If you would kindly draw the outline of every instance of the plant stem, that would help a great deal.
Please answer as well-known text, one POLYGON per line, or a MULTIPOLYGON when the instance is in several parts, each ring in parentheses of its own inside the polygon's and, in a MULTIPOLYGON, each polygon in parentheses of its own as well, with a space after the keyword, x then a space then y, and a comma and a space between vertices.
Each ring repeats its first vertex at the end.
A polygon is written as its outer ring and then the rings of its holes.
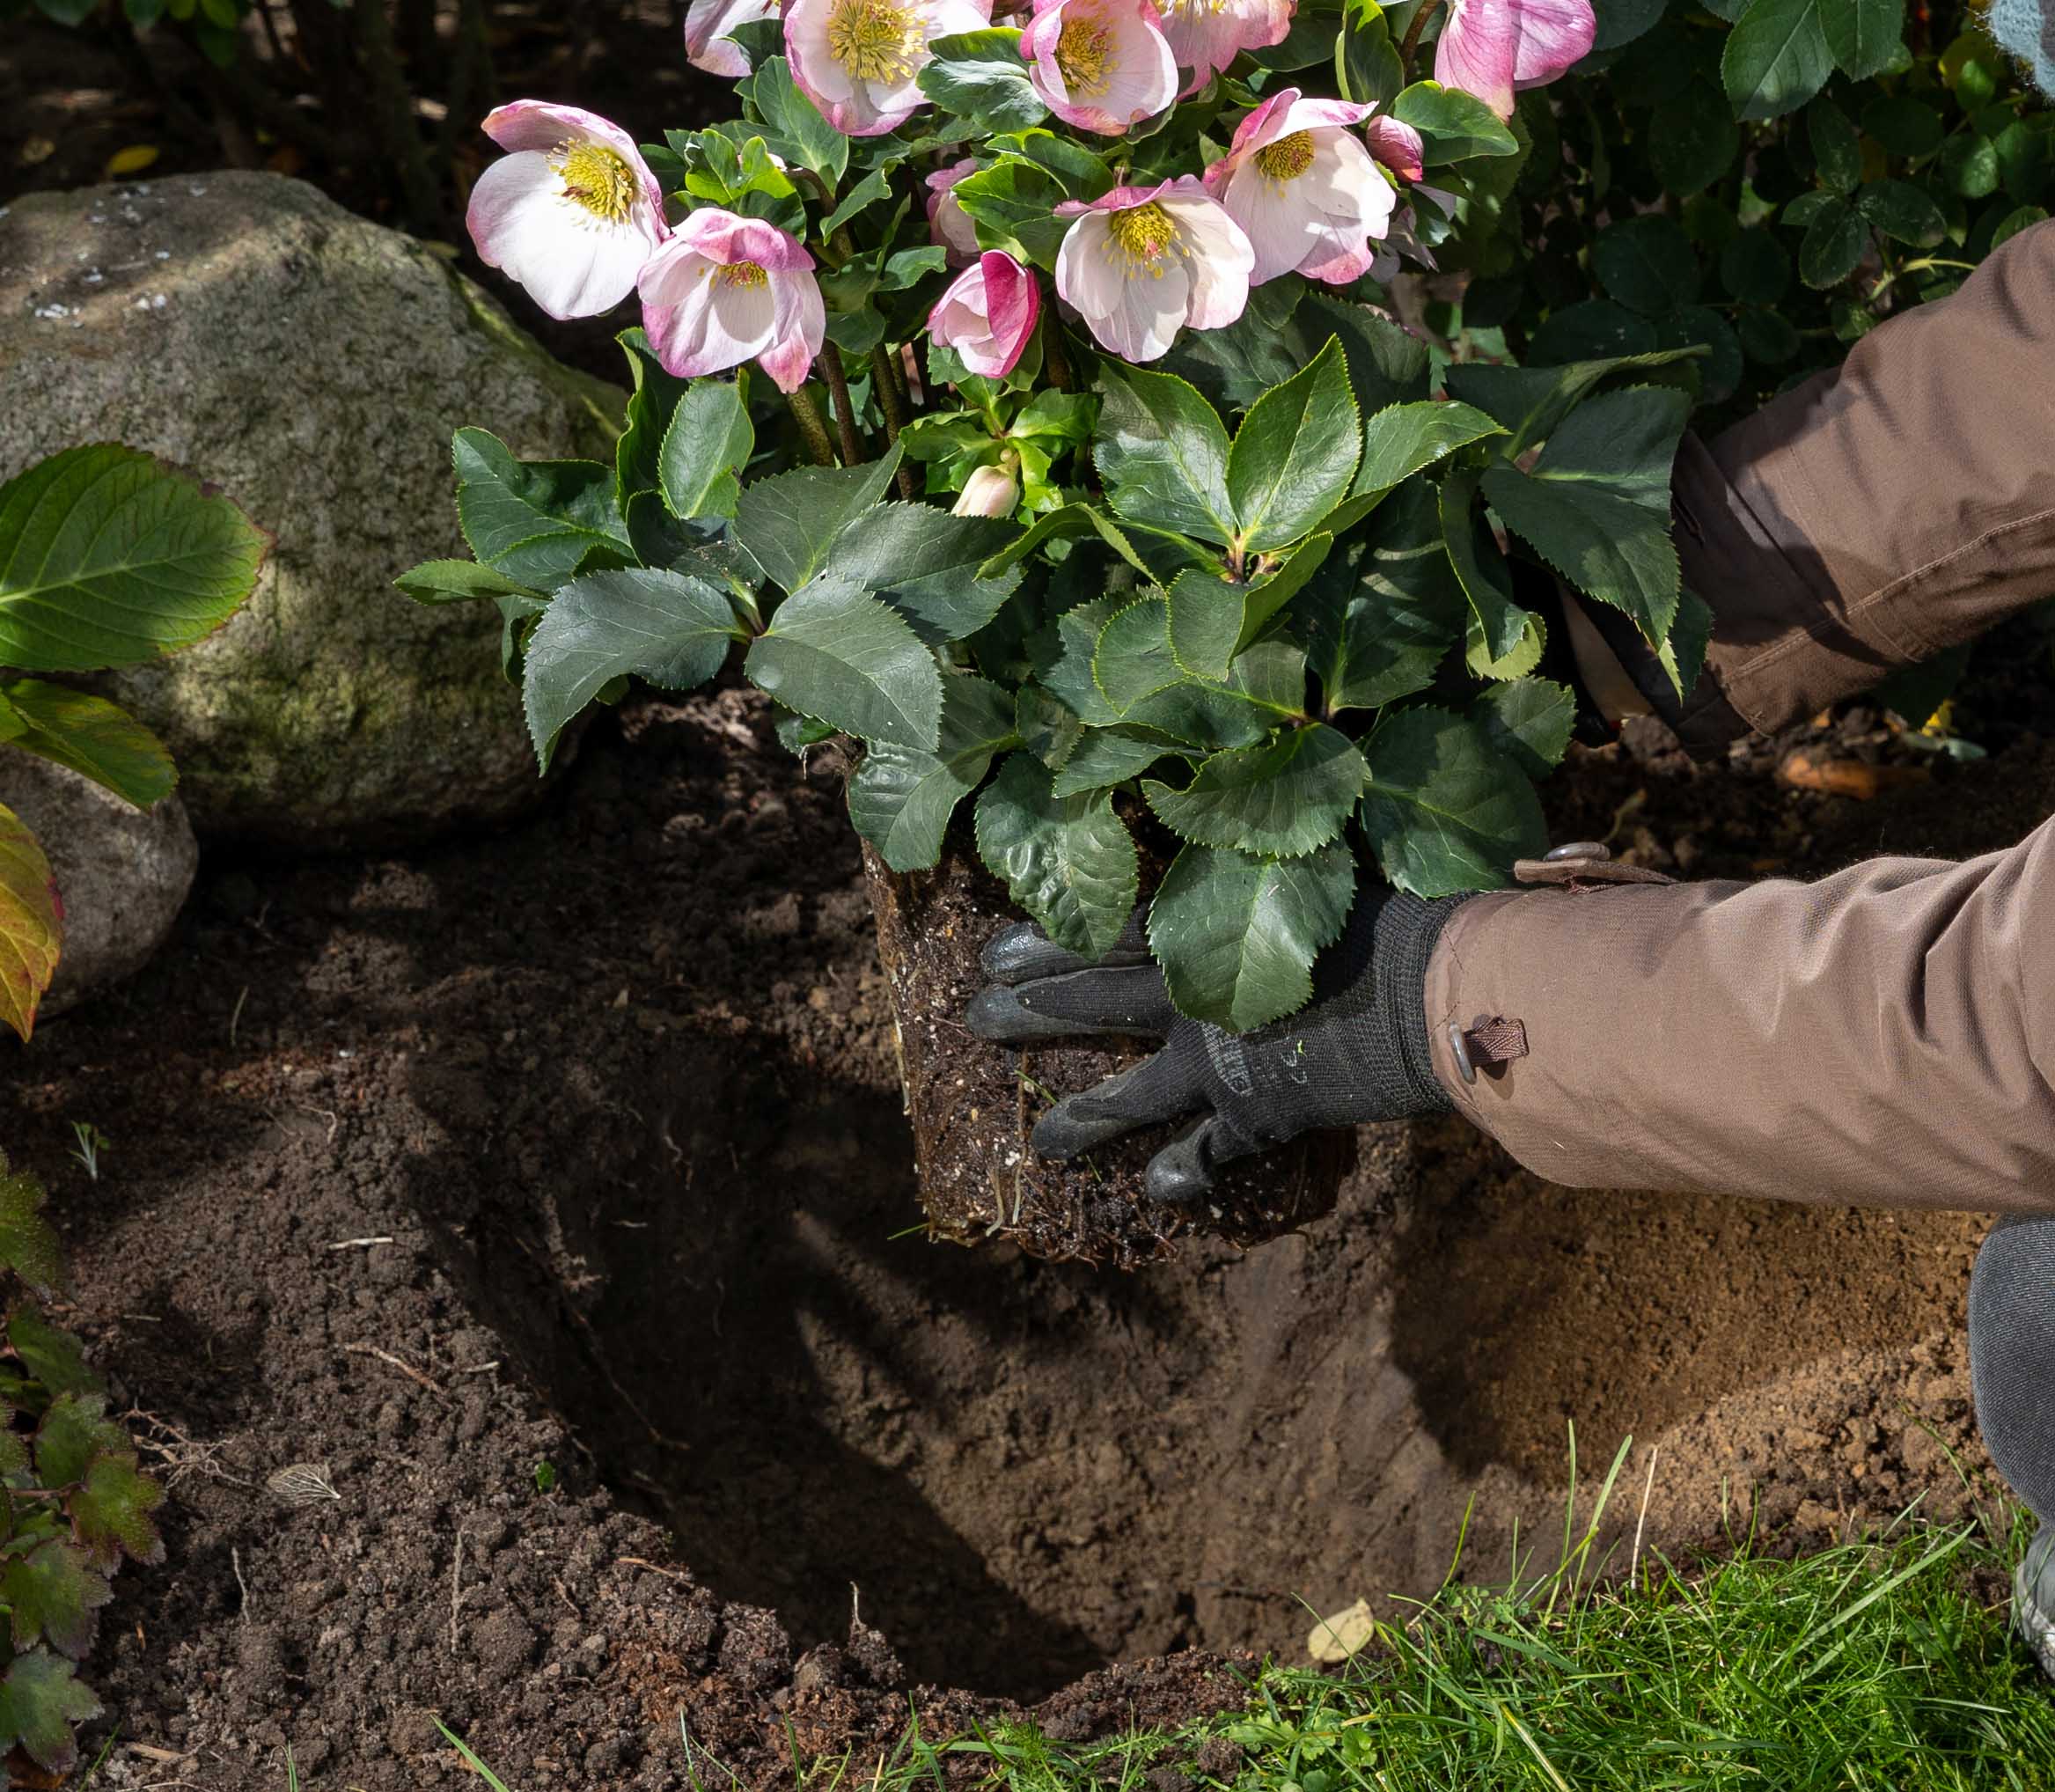
POLYGON ((1431 16, 1440 9, 1441 0, 1421 0, 1409 24, 1399 49, 1399 56, 1405 77, 1410 81, 1412 75, 1413 59, 1426 25, 1431 16))
POLYGON ((805 444, 810 459, 816 465, 826 466, 834 465, 834 454, 828 433, 815 400, 809 389, 803 387, 787 396, 788 405, 805 444))
POLYGON ((1044 359, 1052 383, 1058 391, 1069 392, 1075 389, 1074 377, 1062 345, 1061 327, 1053 305, 1048 307, 1044 322, 1044 359))
MULTIPOLYGON (((888 444, 895 444, 906 421, 906 400, 898 384, 892 351, 882 342, 872 349, 873 382, 884 416, 888 444)), ((903 459, 897 471, 897 482, 902 497, 910 501, 918 496, 913 469, 903 459)))
POLYGON ((865 459, 856 428, 853 405, 839 348, 832 342, 824 342, 819 360, 828 386, 845 465, 853 466, 865 459))

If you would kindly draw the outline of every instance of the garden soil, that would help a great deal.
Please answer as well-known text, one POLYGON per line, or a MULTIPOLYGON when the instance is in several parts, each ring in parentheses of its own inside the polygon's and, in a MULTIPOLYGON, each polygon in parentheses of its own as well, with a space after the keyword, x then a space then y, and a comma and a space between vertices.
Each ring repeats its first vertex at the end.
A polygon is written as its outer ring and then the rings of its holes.
MULTIPOLYGON (((1503 1575, 1511 1526, 1560 1535, 1571 1424, 1587 1483, 1631 1432, 1620 1509, 1665 1550, 1706 1543, 1751 1516, 1790 1540, 1967 1496, 1944 1451, 1977 1476, 1962 1345, 1963 1298, 1981 1220, 1551 1189, 1456 1121, 1366 1129, 1334 1212, 1247 1252, 1207 1239, 1133 1275, 926 1238, 863 875, 833 753, 800 765, 774 745, 760 700, 733 690, 630 709, 595 728, 552 805, 517 828, 399 856, 297 861, 212 855, 172 944, 142 977, 10 1053, 0 1137, 48 1181, 77 1273, 70 1313, 169 1484, 166 1567, 123 1572, 88 1671, 119 1730, 99 1786, 277 1788, 290 1746, 303 1787, 396 1792, 476 1785, 437 1726, 462 1733, 517 1792, 782 1783, 798 1756, 889 1749, 913 1716, 929 1737, 1025 1707, 1068 1737, 1233 1705, 1253 1651, 1296 1656, 1316 1612, 1427 1592, 1443 1577, 1472 1495, 1466 1574, 1503 1575), (96 1181, 70 1153, 74 1121, 106 1134, 96 1181)), ((1816 872, 1879 849, 1967 853, 2015 840, 2055 793, 2055 747, 2008 726, 1999 755, 1860 803, 1786 789, 1765 753, 1701 774, 1651 736, 1584 755, 1558 793, 1557 825, 1684 873, 1816 872)), ((1900 751, 1862 715, 1815 732, 1814 751, 1872 759, 1900 751)))

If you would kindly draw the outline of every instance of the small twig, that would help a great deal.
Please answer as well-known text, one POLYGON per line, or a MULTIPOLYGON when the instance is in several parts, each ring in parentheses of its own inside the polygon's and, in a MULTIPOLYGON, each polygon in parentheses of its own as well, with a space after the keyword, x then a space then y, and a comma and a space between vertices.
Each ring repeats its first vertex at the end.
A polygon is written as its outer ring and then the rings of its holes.
POLYGON ((854 466, 864 459, 844 367, 837 345, 831 342, 824 342, 819 361, 828 385, 844 465, 854 466))
POLYGON ((1419 0, 1419 5, 1408 26, 1399 48, 1399 57, 1404 70, 1410 77, 1413 55, 1428 18, 1440 9, 1441 0, 1419 0))
POLYGON ((1641 1547, 1647 1513, 1652 1492, 1653 1480, 1660 1448, 1659 1444, 1651 1447, 1648 1473, 1637 1522, 1630 1563, 1630 1586, 1636 1584, 1638 1575, 1638 1563, 1641 1547))
POLYGON ((826 466, 834 465, 833 447, 812 393, 806 388, 787 394, 788 407, 799 430, 810 459, 815 465, 826 466))
MULTIPOLYGON (((888 445, 896 444, 906 421, 906 400, 896 380, 890 351, 881 343, 872 349, 873 382, 884 416, 888 445)), ((897 471, 897 483, 902 498, 912 502, 918 495, 912 466, 902 459, 897 471)))
POLYGON ((241 988, 231 1013, 229 1032, 229 1042, 232 1049, 236 1046, 240 1018, 249 991, 249 986, 246 985, 241 988))
POLYGON ((325 1247, 331 1252, 356 1248, 363 1248, 392 1244, 396 1241, 392 1235, 381 1235, 350 1238, 335 1242, 325 1247))
POLYGON ((240 1562, 239 1548, 231 1546, 231 1565, 241 1596, 242 1603, 239 1614, 240 1621, 246 1625, 249 1622, 250 1608, 250 1596, 240 1562))
POLYGON ((693 1578, 689 1574, 676 1568, 662 1565, 650 1560, 635 1556, 624 1556, 615 1559, 615 1566, 629 1565, 638 1567, 667 1577, 684 1582, 688 1582, 693 1578))
POLYGON ((447 1391, 437 1382, 391 1353, 365 1342, 352 1342, 341 1347, 346 1353, 372 1356, 396 1369, 423 1387, 439 1396, 447 1398, 447 1391))

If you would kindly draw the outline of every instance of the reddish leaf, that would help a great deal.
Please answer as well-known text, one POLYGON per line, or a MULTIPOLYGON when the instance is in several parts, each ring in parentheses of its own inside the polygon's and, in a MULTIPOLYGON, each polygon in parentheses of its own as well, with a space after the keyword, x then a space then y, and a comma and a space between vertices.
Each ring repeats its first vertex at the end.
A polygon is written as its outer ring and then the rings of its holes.
POLYGON ((0 804, 0 1018, 26 1040, 32 1034, 37 1006, 53 978, 62 943, 62 909, 46 856, 31 831, 12 811, 0 804))
POLYGON ((64 1655, 81 1659, 91 1648, 97 1627, 97 1609, 112 1600, 112 1589, 84 1551, 69 1543, 54 1539, 9 1561, 0 1577, 0 1597, 11 1607, 13 1640, 16 1650, 25 1650, 42 1636, 64 1655))
POLYGON ((62 1502, 77 1539, 104 1572, 113 1573, 123 1553, 140 1564, 150 1565, 164 1560, 164 1545, 151 1515, 165 1498, 164 1488, 141 1473, 136 1453, 106 1451, 96 1456, 86 1468, 83 1484, 62 1502))

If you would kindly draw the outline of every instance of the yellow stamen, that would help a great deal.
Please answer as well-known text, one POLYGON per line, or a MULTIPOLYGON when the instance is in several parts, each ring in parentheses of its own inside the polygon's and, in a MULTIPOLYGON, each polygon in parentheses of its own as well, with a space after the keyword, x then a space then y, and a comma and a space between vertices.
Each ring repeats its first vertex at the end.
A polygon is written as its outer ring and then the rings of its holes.
POLYGON ((913 9, 885 0, 840 0, 830 11, 826 30, 830 54, 847 72, 860 79, 901 83, 914 75, 925 46, 925 33, 913 9))
POLYGON ((1149 273, 1160 278, 1163 265, 1178 234, 1175 221, 1160 203, 1152 201, 1111 213, 1107 228, 1112 242, 1127 257, 1129 275, 1145 267, 1149 273))
POLYGON ((1054 56, 1067 90, 1074 96, 1090 97, 1104 91, 1108 84, 1112 47, 1111 28, 1097 19, 1089 16, 1067 19, 1060 30, 1054 56))
POLYGON ((1266 177, 1281 182, 1293 179, 1304 173, 1313 160, 1314 148, 1310 130, 1300 130, 1256 151, 1253 159, 1258 171, 1266 177))
POLYGON ((730 286, 755 288, 763 286, 767 282, 767 274, 761 266, 751 261, 728 266, 723 269, 721 277, 730 286))
POLYGON ((565 141, 551 151, 550 161, 563 183, 565 194, 605 223, 618 224, 628 220, 639 185, 635 173, 625 158, 608 147, 587 141, 565 141))

